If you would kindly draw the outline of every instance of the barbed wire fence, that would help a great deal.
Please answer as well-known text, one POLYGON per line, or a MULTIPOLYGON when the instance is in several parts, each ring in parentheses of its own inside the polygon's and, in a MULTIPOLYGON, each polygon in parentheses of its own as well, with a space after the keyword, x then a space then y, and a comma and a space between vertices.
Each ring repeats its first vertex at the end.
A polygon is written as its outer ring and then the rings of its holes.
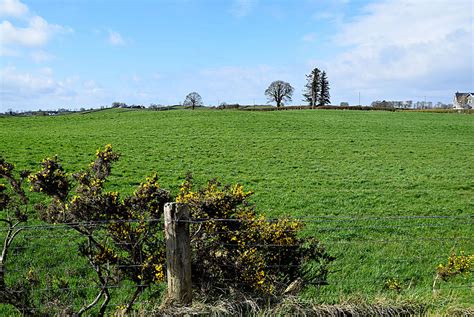
MULTIPOLYGON (((355 261, 342 255, 347 251, 353 252, 348 257, 356 253, 364 257, 368 264, 364 264, 364 258, 355 259, 363 271, 367 269, 366 265, 377 265, 398 272, 397 268, 409 266, 417 270, 420 266, 433 265, 433 276, 437 265, 446 260, 451 253, 465 247, 472 252, 474 247, 474 236, 471 231, 474 223, 474 214, 468 215, 385 216, 314 216, 294 217, 290 219, 300 222, 304 225, 303 235, 315 237, 331 252, 336 252, 336 262, 355 261), (438 245, 438 252, 432 253, 423 252, 423 245, 438 245), (383 253, 385 246, 390 253, 383 253), (370 253, 377 249, 377 254, 370 253)), ((79 255, 78 246, 85 239, 69 228, 76 223, 48 224, 41 223, 19 227, 23 231, 9 250, 12 261, 4 268, 8 284, 22 281, 23 285, 29 285, 28 291, 34 294, 35 302, 32 309, 50 310, 54 313, 69 313, 92 301, 100 285, 96 283, 92 269, 84 258, 79 255)), ((336 289, 342 284, 360 285, 370 283, 378 283, 381 288, 386 280, 397 274, 376 270, 370 275, 358 276, 356 267, 346 274, 334 268, 330 274, 328 283, 336 289)), ((109 286, 112 299, 108 305, 112 309, 123 307, 125 299, 138 285, 116 281, 109 286)), ((169 219, 148 219, 160 226, 168 221, 183 228, 207 223, 245 221, 240 219, 192 219, 187 216, 169 219)), ((138 307, 158 307, 165 289, 164 285, 154 285, 142 298, 134 303, 138 307)), ((183 280, 190 271, 183 273, 183 261, 187 259, 180 259, 175 266, 174 274, 180 286, 174 296, 178 300, 184 297, 182 292, 192 295, 191 285, 183 280)), ((451 290, 464 289, 473 291, 474 283, 472 275, 459 283, 445 283, 442 289, 451 290)), ((253 242, 245 245, 249 248, 287 248, 293 246, 253 242)), ((177 245, 170 253, 181 257, 183 245, 177 245)), ((84 225, 96 226, 109 224, 108 221, 92 221, 84 225)), ((171 232, 173 236, 187 235, 187 241, 191 239, 189 231, 171 232)), ((168 276, 168 295, 170 295, 169 275, 170 259, 167 258, 168 276)), ((272 218, 264 220, 270 224, 278 221, 282 218, 272 218)), ((188 259, 187 265, 191 265, 191 254, 184 254, 188 259)), ((0 226, 0 237, 6 233, 6 229, 0 226)), ((99 237, 106 238, 107 232, 98 232, 99 237)), ((427 291, 432 291, 431 286, 427 284, 422 286, 427 291)), ((138 222, 138 220, 119 220, 129 222, 138 222)), ((278 265, 273 265, 271 269, 279 269, 278 265)), ((238 264, 225 263, 229 266, 238 264)), ((178 238, 178 244, 183 241, 178 238)))

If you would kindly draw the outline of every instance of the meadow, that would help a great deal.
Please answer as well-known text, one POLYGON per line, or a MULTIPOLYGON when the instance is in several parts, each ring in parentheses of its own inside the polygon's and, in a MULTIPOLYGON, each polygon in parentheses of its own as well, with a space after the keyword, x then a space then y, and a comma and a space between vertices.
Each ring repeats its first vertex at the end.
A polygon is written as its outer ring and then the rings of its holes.
MULTIPOLYGON (((336 260, 331 266, 328 285, 321 288, 309 288, 302 297, 321 303, 332 304, 346 302, 408 301, 425 303, 440 311, 453 307, 472 307, 474 279, 471 274, 440 283, 438 292, 433 296, 432 285, 438 263, 444 263, 452 252, 474 253, 474 117, 467 114, 367 111, 306 110, 261 112, 257 111, 181 110, 159 111, 123 109, 115 109, 88 113, 49 117, 0 117, 0 154, 21 169, 37 170, 43 157, 58 155, 67 171, 76 171, 87 166, 92 159, 96 149, 110 143, 122 156, 115 166, 108 189, 130 193, 145 177, 156 172, 160 175, 161 185, 176 194, 187 172, 192 172, 196 183, 201 184, 215 177, 223 183, 238 183, 255 192, 252 199, 260 212, 272 217, 288 216, 302 219, 306 224, 304 234, 315 236, 323 242, 336 260), (401 287, 391 287, 390 281, 397 283, 401 287)), ((54 268, 56 261, 68 261, 65 248, 56 256, 43 257, 41 247, 35 247, 38 261, 54 268)), ((19 263, 28 267, 31 254, 26 251, 19 263)))

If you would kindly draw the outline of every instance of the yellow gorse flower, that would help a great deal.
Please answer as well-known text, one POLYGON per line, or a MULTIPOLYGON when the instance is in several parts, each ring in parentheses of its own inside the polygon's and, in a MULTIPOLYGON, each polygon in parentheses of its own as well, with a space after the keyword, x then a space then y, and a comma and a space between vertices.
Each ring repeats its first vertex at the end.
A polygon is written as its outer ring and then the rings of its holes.
POLYGON ((440 263, 437 267, 437 275, 442 279, 446 280, 453 276, 463 274, 467 274, 474 270, 474 254, 469 255, 465 255, 464 251, 461 251, 459 255, 453 254, 448 257, 448 261, 446 265, 440 263))

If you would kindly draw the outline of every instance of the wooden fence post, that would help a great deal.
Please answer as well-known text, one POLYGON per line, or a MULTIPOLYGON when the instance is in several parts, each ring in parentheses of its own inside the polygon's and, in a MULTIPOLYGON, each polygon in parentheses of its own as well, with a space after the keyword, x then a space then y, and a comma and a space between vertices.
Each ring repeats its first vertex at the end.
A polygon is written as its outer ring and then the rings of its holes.
POLYGON ((171 203, 167 203, 164 207, 164 219, 166 247, 167 273, 167 286, 168 284, 166 303, 168 305, 174 305, 185 306, 191 304, 192 300, 191 260, 190 240, 189 231, 189 223, 178 221, 181 220, 185 221, 190 219, 189 213, 189 209, 185 204, 171 203))

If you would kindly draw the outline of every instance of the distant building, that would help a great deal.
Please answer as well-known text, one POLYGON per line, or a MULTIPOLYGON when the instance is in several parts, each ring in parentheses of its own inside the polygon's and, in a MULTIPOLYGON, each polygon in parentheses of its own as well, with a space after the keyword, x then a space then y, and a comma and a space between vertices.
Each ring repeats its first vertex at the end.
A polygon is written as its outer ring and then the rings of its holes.
POLYGON ((462 93, 456 92, 454 96, 453 105, 453 109, 470 109, 474 108, 474 93, 462 93))

